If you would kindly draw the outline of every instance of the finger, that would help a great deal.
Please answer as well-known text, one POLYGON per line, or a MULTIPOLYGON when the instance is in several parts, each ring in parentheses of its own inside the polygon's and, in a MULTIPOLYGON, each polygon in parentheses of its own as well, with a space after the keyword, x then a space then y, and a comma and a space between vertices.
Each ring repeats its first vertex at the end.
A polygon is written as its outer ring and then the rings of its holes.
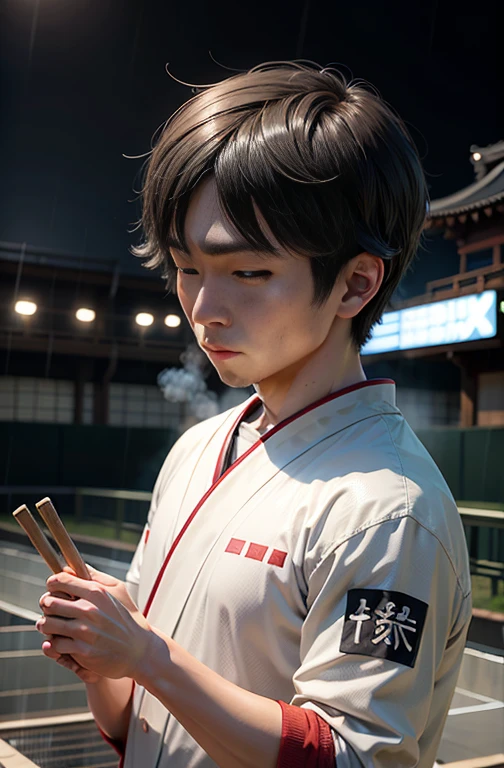
POLYGON ((91 682, 96 681, 97 675, 94 673, 90 672, 84 668, 68 654, 61 654, 54 649, 51 643, 52 638, 48 636, 42 648, 44 655, 57 663, 61 666, 71 671, 78 676, 85 682, 91 682))
POLYGON ((74 601, 74 598, 64 593, 56 593, 46 592, 40 597, 39 602, 39 606, 41 610, 45 611, 46 604, 50 604, 54 598, 58 598, 65 601, 65 603, 72 602, 74 601))
POLYGON ((85 605, 88 610, 92 608, 89 603, 83 603, 83 601, 72 601, 59 597, 55 597, 49 593, 47 596, 43 596, 40 602, 40 606, 45 616, 57 616, 63 618, 74 619, 80 616, 85 605))
POLYGON ((77 641, 69 638, 56 636, 51 636, 50 640, 46 640, 42 645, 42 649, 45 655, 49 651, 55 652, 59 655, 68 655, 72 656, 79 653, 80 647, 77 641))
POLYGON ((105 586, 116 586, 119 580, 117 578, 110 576, 110 575, 95 568, 86 563, 86 567, 87 567, 92 580, 105 586))
POLYGON ((59 665, 75 673, 77 673, 81 668, 79 664, 70 656, 66 654, 63 655, 59 654, 56 660, 59 665))
POLYGON ((73 665, 77 664, 72 658, 71 656, 65 654, 61 654, 54 649, 51 644, 52 636, 47 635, 43 644, 42 645, 45 655, 49 658, 55 661, 61 665, 69 668, 73 665))
POLYGON ((49 643, 44 652, 47 657, 57 662, 59 662, 62 657, 58 652, 54 650, 50 644, 51 636, 46 636, 42 644, 42 649, 46 643, 49 643))
POLYGON ((58 635, 66 637, 75 637, 76 631, 76 624, 75 620, 70 620, 53 617, 43 617, 36 622, 36 628, 41 634, 48 635, 58 635))
POLYGON ((80 664, 73 659, 70 655, 66 654, 58 654, 56 660, 58 664, 78 675, 83 671, 84 671, 80 664))
POLYGON ((90 599, 91 595, 95 595, 100 591, 95 582, 79 578, 64 571, 62 571, 47 580, 46 584, 49 591, 53 594, 59 591, 68 593, 76 597, 90 599))

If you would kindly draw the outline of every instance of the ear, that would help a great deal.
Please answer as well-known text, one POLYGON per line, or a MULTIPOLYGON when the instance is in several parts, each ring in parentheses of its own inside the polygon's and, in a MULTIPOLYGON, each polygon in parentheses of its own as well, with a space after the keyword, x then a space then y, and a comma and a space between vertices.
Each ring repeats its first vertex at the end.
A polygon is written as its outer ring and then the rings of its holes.
POLYGON ((363 252, 351 260, 344 268, 341 276, 346 290, 341 298, 337 314, 341 318, 354 318, 372 298, 376 295, 382 284, 384 277, 384 264, 382 258, 363 252))

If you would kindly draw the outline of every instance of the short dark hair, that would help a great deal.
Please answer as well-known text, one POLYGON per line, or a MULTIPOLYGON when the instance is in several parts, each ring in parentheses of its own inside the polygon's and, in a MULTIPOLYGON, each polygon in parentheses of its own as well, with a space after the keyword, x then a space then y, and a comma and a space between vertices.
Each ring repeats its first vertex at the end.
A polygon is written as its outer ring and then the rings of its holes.
POLYGON ((221 206, 238 232, 256 249, 267 251, 272 249, 257 220, 254 202, 280 246, 311 259, 315 303, 326 301, 344 264, 364 250, 385 259, 387 273, 378 293, 352 321, 352 339, 359 349, 369 337, 372 326, 378 321, 418 248, 425 219, 428 191, 419 156, 405 124, 366 82, 349 82, 336 70, 298 62, 270 62, 201 89, 169 118, 148 160, 142 191, 144 242, 131 250, 146 260, 145 267, 161 267, 172 288, 176 271, 166 243, 176 241, 185 251, 184 224, 191 193, 205 176, 214 175, 221 206))

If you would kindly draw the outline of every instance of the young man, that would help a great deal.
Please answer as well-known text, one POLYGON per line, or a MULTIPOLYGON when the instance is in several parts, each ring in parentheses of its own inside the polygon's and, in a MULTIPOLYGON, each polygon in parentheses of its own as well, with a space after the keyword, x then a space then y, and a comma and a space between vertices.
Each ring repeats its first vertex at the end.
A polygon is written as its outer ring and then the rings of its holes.
POLYGON ((75 670, 87 682, 89 704, 103 733, 123 751, 125 767, 207 768, 409 766, 432 767, 456 681, 470 615, 470 579, 463 531, 455 503, 440 473, 395 406, 393 381, 366 381, 358 353, 416 252, 428 199, 420 161, 402 122, 373 92, 358 84, 347 84, 337 72, 299 64, 267 64, 204 89, 170 118, 151 156, 144 188, 144 244, 137 252, 176 282, 179 299, 197 340, 227 385, 256 387, 248 403, 187 430, 169 454, 156 483, 146 529, 124 584, 96 571, 89 583, 69 573, 50 577, 38 627, 47 637, 44 653, 75 670), (62 590, 78 599, 70 603, 54 595, 62 590))

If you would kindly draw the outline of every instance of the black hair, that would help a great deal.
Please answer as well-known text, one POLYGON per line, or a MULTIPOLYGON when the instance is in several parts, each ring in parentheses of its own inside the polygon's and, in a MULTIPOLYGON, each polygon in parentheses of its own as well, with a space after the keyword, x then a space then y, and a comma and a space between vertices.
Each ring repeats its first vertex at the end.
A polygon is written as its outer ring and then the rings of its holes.
POLYGON ((257 220, 255 204, 278 243, 291 252, 310 258, 314 284, 314 303, 326 301, 344 264, 364 250, 385 260, 385 278, 377 293, 352 321, 352 339, 359 349, 369 337, 373 325, 379 320, 396 287, 417 251, 424 225, 428 192, 418 152, 403 122, 366 82, 348 83, 340 72, 300 62, 275 62, 263 64, 211 86, 205 86, 169 118, 149 158, 142 193, 144 242, 132 250, 152 268, 161 266, 172 288, 176 271, 167 244, 174 241, 187 251, 183 228, 191 195, 199 182, 213 174, 220 202, 229 220, 254 249, 265 251, 273 249, 257 220))

